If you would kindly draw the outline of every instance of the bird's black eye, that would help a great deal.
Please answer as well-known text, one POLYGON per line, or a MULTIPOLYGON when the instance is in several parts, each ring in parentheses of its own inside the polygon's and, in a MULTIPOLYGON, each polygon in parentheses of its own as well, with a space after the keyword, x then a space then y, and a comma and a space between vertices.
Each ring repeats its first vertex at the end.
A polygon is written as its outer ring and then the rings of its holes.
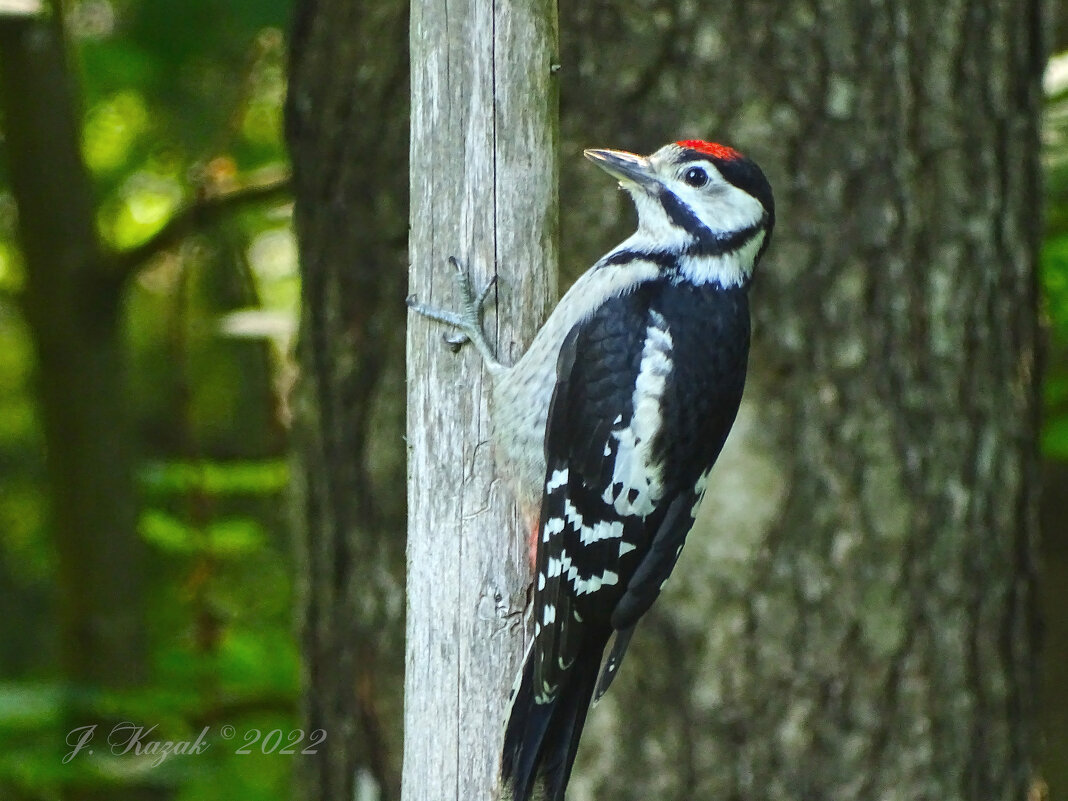
POLYGON ((683 177, 684 181, 689 185, 696 188, 704 186, 708 181, 707 173, 701 167, 690 167, 685 173, 683 177))

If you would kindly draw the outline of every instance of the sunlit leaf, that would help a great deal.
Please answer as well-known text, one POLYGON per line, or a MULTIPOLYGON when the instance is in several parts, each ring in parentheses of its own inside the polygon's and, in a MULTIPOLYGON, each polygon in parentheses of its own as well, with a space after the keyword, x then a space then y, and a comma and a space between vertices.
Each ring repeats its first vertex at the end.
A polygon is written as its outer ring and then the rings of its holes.
POLYGON ((250 518, 234 518, 214 521, 207 528, 208 546, 213 554, 220 556, 233 556, 256 550, 262 546, 265 540, 265 536, 263 528, 257 521, 250 518))
POLYGON ((139 527, 142 537, 147 541, 165 551, 179 553, 188 553, 196 550, 201 546, 198 542, 198 531, 176 518, 166 513, 156 509, 149 509, 142 514, 139 527))
POLYGON ((183 192, 181 184, 174 178, 141 170, 129 178, 124 184, 118 196, 104 209, 101 228, 102 232, 114 248, 125 249, 141 244, 162 228, 180 204, 183 192))
POLYGON ((134 90, 125 90, 116 93, 91 109, 87 117, 83 131, 83 153, 88 167, 95 172, 111 171, 123 166, 128 162, 132 146, 145 134, 149 126, 149 112, 142 97, 134 90))
POLYGON ((289 478, 289 465, 283 458, 266 460, 223 462, 157 462, 148 464, 140 472, 141 485, 148 490, 161 493, 186 493, 194 490, 213 495, 276 493, 285 488, 289 478))
POLYGON ((11 292, 17 292, 22 289, 24 274, 20 257, 12 242, 0 240, 0 290, 11 292))

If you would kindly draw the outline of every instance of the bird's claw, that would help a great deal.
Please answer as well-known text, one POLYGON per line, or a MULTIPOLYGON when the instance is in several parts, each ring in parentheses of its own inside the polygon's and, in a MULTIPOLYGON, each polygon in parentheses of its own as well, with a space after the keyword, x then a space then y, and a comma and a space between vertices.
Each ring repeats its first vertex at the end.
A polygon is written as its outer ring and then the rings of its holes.
POLYGON ((444 334, 442 338, 445 343, 453 353, 458 353, 463 346, 472 340, 464 333, 458 333, 456 334, 444 334))
POLYGON ((469 277, 455 257, 450 256, 447 261, 454 268, 457 283, 461 294, 462 308, 458 313, 419 303, 416 294, 411 294, 406 299, 407 306, 420 315, 445 324, 458 330, 458 333, 444 335, 443 339, 452 352, 458 352, 467 341, 473 343, 485 359, 491 364, 497 363, 483 331, 482 320, 485 302, 496 283, 496 276, 493 276, 483 289, 475 296, 469 277))

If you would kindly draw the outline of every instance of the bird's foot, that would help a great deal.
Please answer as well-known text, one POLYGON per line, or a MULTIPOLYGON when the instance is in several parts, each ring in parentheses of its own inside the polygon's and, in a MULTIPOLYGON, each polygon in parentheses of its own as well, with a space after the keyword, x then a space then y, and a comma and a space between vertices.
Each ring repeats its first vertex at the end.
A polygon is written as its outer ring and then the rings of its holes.
POLYGON ((470 279, 455 257, 450 256, 448 261, 452 265, 462 300, 461 312, 454 312, 418 302, 415 295, 410 295, 406 300, 407 305, 415 312, 425 317, 445 324, 457 330, 457 333, 445 335, 444 340, 455 353, 467 342, 472 342, 489 365, 497 364, 497 360, 484 333, 483 324, 484 305, 496 282, 495 275, 477 295, 474 292, 470 279))

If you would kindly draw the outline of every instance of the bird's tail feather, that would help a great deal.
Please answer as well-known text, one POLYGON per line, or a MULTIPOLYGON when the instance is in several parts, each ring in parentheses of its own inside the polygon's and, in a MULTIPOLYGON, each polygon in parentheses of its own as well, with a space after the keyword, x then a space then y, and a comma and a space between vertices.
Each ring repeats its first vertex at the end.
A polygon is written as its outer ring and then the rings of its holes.
POLYGON ((535 699, 533 688, 534 654, 529 654, 523 669, 522 679, 513 701, 505 733, 502 754, 502 782, 511 801, 530 801, 537 783, 543 788, 545 801, 562 801, 571 772, 586 717, 597 681, 606 639, 589 638, 562 680, 553 699, 540 705, 535 699))

